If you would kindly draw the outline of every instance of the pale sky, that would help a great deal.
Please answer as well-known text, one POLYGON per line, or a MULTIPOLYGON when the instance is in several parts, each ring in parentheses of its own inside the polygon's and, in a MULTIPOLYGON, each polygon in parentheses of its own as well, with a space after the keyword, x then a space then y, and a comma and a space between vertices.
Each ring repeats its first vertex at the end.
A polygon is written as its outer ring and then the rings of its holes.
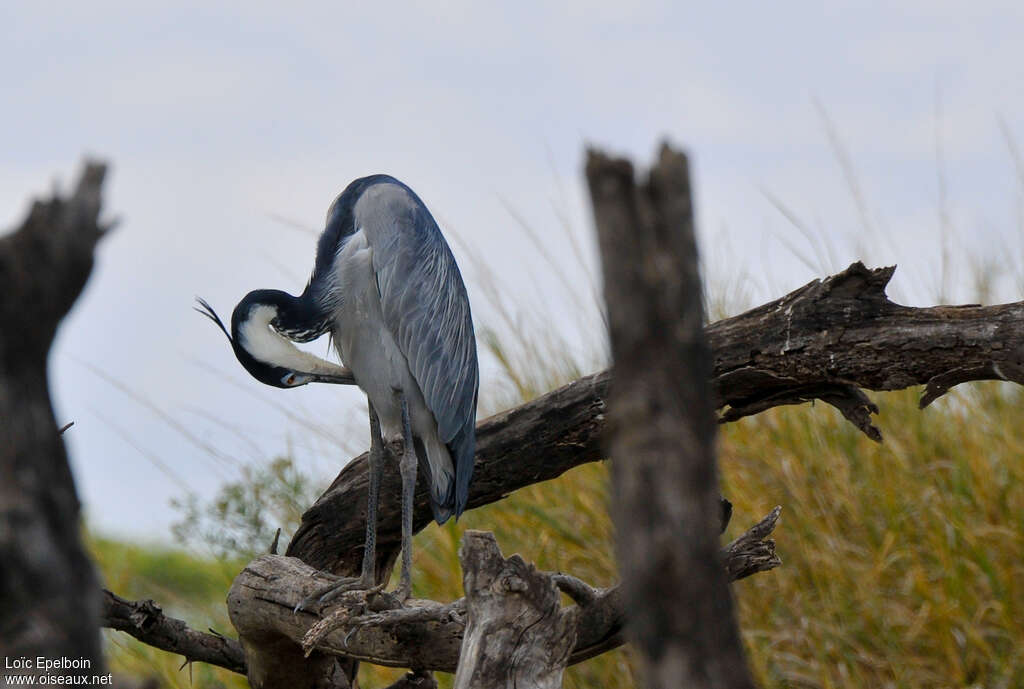
MULTIPOLYGON (((3 3, 0 7, 0 222, 9 229, 23 216, 29 198, 71 181, 85 153, 112 162, 106 208, 123 222, 103 244, 86 292, 62 327, 50 362, 59 422, 76 421, 66 436, 89 523, 103 532, 164 541, 176 516, 167 503, 187 486, 209 496, 244 463, 289 452, 327 481, 368 441, 358 392, 329 387, 282 391, 259 385, 240 368, 222 336, 190 309, 193 295, 203 295, 226 317, 245 292, 262 286, 300 292, 312 266, 316 234, 332 199, 352 178, 390 172, 417 190, 448 235, 468 283, 477 327, 504 328, 482 285, 497 285, 525 328, 559 332, 582 357, 600 350, 603 336, 592 293, 596 259, 582 170, 584 146, 593 144, 647 163, 664 136, 692 155, 701 245, 711 285, 743 290, 751 301, 765 301, 859 258, 873 265, 899 263, 893 296, 914 305, 932 302, 942 287, 943 236, 949 261, 944 292, 954 301, 969 299, 976 266, 998 277, 1003 300, 1021 299, 1024 282, 1024 169, 1015 166, 1013 147, 1024 151, 1024 3, 938 1, 894 3, 515 2, 327 3, 166 3, 3 3), (782 204, 809 230, 799 230, 776 205, 782 204), (142 404, 109 380, 146 399, 142 404)), ((483 361, 485 393, 497 384, 494 362, 483 361)))

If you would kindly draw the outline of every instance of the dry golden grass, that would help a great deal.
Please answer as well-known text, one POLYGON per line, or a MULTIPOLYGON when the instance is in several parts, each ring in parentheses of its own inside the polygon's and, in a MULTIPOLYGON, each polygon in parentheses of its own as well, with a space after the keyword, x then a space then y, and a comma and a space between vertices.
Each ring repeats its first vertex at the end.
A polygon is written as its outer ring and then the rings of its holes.
MULTIPOLYGON (((761 686, 842 688, 883 687, 1024 687, 1024 452, 1024 401, 1018 390, 981 385, 920 412, 915 391, 876 395, 885 444, 874 444, 824 404, 780 409, 724 427, 719 444, 724 494, 735 503, 729 537, 736 535, 779 503, 785 508, 776 536, 784 567, 737 583, 734 588, 750 663, 761 686)), ((456 548, 463 528, 493 529, 506 555, 517 551, 543 569, 569 571, 599 586, 615 581, 606 466, 593 464, 576 469, 557 480, 523 490, 502 502, 468 514, 456 525, 429 528, 416 539, 416 595, 445 600, 462 595, 456 548)), ((621 650, 570 668, 565 687, 638 687, 628 652, 621 650)), ((379 686, 397 673, 370 668, 364 672, 366 687, 379 686)))
MULTIPOLYGON (((723 492, 735 504, 731 538, 778 504, 785 508, 776 536, 783 567, 737 583, 734 588, 750 663, 761 687, 883 688, 1024 687, 1024 394, 1008 385, 986 384, 967 387, 923 412, 916 408, 916 391, 872 395, 881 408, 879 421, 886 443, 875 445, 824 404, 778 409, 723 427, 719 442, 723 492)), ((517 552, 543 569, 568 571, 596 585, 610 585, 616 578, 608 500, 607 466, 591 463, 550 482, 523 489, 504 501, 466 514, 458 524, 433 525, 415 538, 414 596, 447 601, 461 596, 461 572, 456 551, 464 528, 494 530, 506 555, 517 552)), ((223 609, 223 596, 238 565, 139 549, 125 552, 119 544, 98 541, 94 547, 110 587, 126 596, 153 597, 194 626, 230 631, 223 609)), ((141 646, 122 635, 110 635, 114 669, 133 674, 155 674, 170 687, 246 686, 242 678, 201 666, 179 672, 180 658, 141 646)), ((568 669, 565 686, 572 689, 638 687, 629 652, 621 649, 568 669)), ((363 665, 362 682, 367 689, 384 686, 401 671, 363 665)), ((440 676, 442 686, 450 686, 450 676, 440 676)))
POLYGON ((720 459, 725 493, 734 501, 738 514, 759 514, 778 502, 785 507, 777 538, 785 566, 737 585, 741 624, 754 669, 764 687, 1024 687, 1024 451, 1023 400, 1019 390, 986 383, 926 410, 917 411, 915 392, 876 394, 885 443, 880 446, 864 438, 824 405, 772 411, 726 430, 720 459))

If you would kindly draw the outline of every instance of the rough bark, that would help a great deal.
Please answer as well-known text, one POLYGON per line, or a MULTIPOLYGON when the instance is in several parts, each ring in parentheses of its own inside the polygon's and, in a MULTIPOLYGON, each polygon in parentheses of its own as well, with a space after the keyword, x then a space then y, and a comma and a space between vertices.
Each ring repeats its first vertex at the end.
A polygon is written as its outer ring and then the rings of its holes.
POLYGON ((513 689, 520 686, 541 689, 558 689, 562 684, 562 676, 575 642, 578 610, 574 608, 563 609, 560 604, 560 594, 551 576, 539 572, 517 555, 504 559, 492 533, 468 530, 464 535, 460 551, 466 597, 467 620, 453 689, 513 689))
POLYGON ((215 633, 206 633, 190 629, 184 621, 164 615, 162 609, 152 600, 128 601, 104 589, 103 601, 102 626, 124 632, 149 645, 159 649, 184 656, 187 662, 203 662, 219 666, 242 674, 246 672, 245 656, 241 644, 237 641, 215 633))
MULTIPOLYGON (((720 421, 731 421, 776 406, 823 399, 838 408, 873 438, 881 437, 869 419, 875 407, 858 388, 887 391, 925 384, 922 407, 960 381, 1001 379, 1024 383, 1024 302, 984 307, 975 306, 912 308, 891 303, 884 293, 894 268, 868 269, 858 262, 839 274, 809 283, 778 300, 704 328, 714 357, 711 384, 716 408, 723 409, 720 421)), ((520 406, 479 423, 476 465, 469 501, 470 508, 492 503, 527 485, 553 478, 578 465, 607 458, 602 444, 610 371, 590 375, 520 406)), ((348 575, 357 574, 361 564, 367 489, 366 454, 348 463, 327 490, 305 514, 301 525, 286 552, 322 569, 348 575)), ((397 501, 380 503, 377 574, 386 577, 398 552, 400 516, 397 501)), ((413 529, 422 530, 432 519, 424 484, 418 485, 413 529)), ((389 471, 384 476, 382 495, 399 494, 398 473, 389 471)))
POLYGON ((608 420, 618 558, 628 614, 627 632, 641 661, 646 686, 665 689, 680 687, 752 688, 729 590, 718 555, 718 481, 714 448, 715 422, 711 393, 711 355, 702 326, 704 319, 687 156, 666 146, 644 181, 637 183, 631 162, 590 151, 586 170, 601 253, 613 366, 613 380, 608 420))
POLYGON ((760 572, 780 566, 781 561, 776 555, 773 541, 767 538, 774 529, 781 514, 781 506, 776 506, 772 512, 745 533, 727 545, 722 554, 728 579, 733 582, 760 572))
POLYGON ((775 406, 821 398, 837 406, 852 421, 877 440, 881 436, 871 429, 866 413, 878 411, 857 389, 894 390, 925 384, 920 404, 922 409, 962 381, 1003 380, 1024 384, 1024 302, 985 307, 974 305, 915 308, 893 304, 884 293, 896 267, 869 270, 858 261, 840 274, 812 282, 780 299, 707 328, 715 360, 715 383, 720 395, 731 407, 721 417, 727 422, 775 406))
MULTIPOLYGON (((236 579, 227 599, 232 622, 244 640, 249 660, 272 657, 285 646, 297 649, 313 635, 313 664, 330 655, 387 666, 454 672, 458 664, 468 612, 466 598, 449 603, 416 600, 405 610, 369 610, 362 616, 339 610, 345 619, 320 618, 312 612, 293 613, 294 605, 328 581, 325 575, 295 558, 263 554, 250 563, 236 579), (321 636, 316 631, 320 624, 330 629, 321 636)), ((552 581, 576 602, 573 615, 575 640, 567 664, 576 664, 624 644, 622 632, 626 611, 619 586, 595 589, 568 575, 548 574, 552 581)), ((728 579, 734 580, 758 571, 766 571, 782 564, 775 555, 774 542, 768 538, 779 518, 778 508, 721 552, 728 579)), ((275 686, 288 686, 287 663, 296 660, 289 655, 270 673, 261 674, 255 686, 274 686, 269 681, 285 682, 275 686)), ((710 519, 718 520, 717 508, 710 519)))
POLYGON ((238 634, 247 662, 246 672, 250 685, 255 689, 291 686, 344 689, 351 686, 349 675, 332 656, 316 651, 306 655, 301 646, 302 636, 317 617, 306 612, 293 612, 297 604, 327 582, 323 573, 311 570, 296 559, 266 554, 254 560, 235 578, 227 597, 227 606, 230 619, 238 634), (296 567, 302 576, 296 576, 296 567), (266 567, 268 561, 275 565, 266 567))
POLYGON ((0 591, 0 649, 6 658, 83 658, 91 662, 86 675, 103 674, 99 629, 100 597, 96 577, 79 537, 80 506, 49 395, 46 371, 47 356, 57 328, 81 292, 92 269, 94 247, 107 229, 100 221, 101 189, 106 170, 102 163, 86 163, 73 193, 65 199, 57 195, 46 201, 35 202, 20 228, 0 240, 0 420, 0 591))

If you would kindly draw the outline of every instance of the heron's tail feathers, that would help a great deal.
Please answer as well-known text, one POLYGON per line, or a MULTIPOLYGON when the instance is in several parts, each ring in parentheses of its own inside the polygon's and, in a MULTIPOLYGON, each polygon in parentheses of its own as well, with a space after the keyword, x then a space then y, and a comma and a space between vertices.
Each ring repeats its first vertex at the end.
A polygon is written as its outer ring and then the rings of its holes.
POLYGON ((434 518, 439 525, 445 523, 453 515, 453 510, 451 507, 438 504, 432 497, 431 502, 431 506, 434 518))
POLYGON ((420 472, 424 474, 430 487, 430 503, 435 521, 439 524, 445 523, 455 511, 455 475, 454 468, 448 448, 437 438, 422 439, 418 437, 414 439, 420 472))
POLYGON ((452 499, 456 518, 460 517, 467 506, 469 494, 469 487, 473 474, 475 459, 475 429, 471 422, 468 429, 464 428, 453 440, 448 446, 451 451, 451 456, 455 463, 455 482, 452 499))

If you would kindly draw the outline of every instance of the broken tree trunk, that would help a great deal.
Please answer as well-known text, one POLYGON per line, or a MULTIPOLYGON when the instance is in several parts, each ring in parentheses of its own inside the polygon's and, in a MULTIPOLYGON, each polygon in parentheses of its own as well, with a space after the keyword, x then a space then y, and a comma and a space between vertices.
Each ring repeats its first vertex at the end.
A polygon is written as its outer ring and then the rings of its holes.
POLYGON ((68 674, 89 676, 103 674, 99 629, 100 588, 80 538, 80 506, 49 395, 46 366, 48 352, 60 321, 72 307, 91 273, 94 247, 107 229, 99 220, 105 165, 87 162, 71 197, 35 202, 20 229, 0 239, 0 410, 0 562, 0 649, 10 662, 25 656, 32 664, 15 670, 20 674, 45 675, 35 659, 82 659, 84 668, 68 674))
POLYGON ((613 482, 613 507, 619 563, 628 614, 627 631, 640 658, 646 686, 658 689, 682 687, 752 688, 730 594, 718 555, 718 520, 712 518, 719 494, 714 449, 715 424, 711 394, 711 355, 703 330, 703 305, 690 188, 689 166, 685 155, 664 145, 656 164, 639 184, 630 161, 590 151, 586 171, 601 252, 613 366, 613 377, 608 423, 613 482))
POLYGON ((551 576, 538 571, 517 555, 504 559, 493 534, 477 531, 466 531, 460 550, 468 620, 461 648, 453 689, 513 689, 520 686, 541 689, 559 689, 562 685, 562 676, 575 643, 578 608, 563 609, 560 604, 560 594, 551 576))

